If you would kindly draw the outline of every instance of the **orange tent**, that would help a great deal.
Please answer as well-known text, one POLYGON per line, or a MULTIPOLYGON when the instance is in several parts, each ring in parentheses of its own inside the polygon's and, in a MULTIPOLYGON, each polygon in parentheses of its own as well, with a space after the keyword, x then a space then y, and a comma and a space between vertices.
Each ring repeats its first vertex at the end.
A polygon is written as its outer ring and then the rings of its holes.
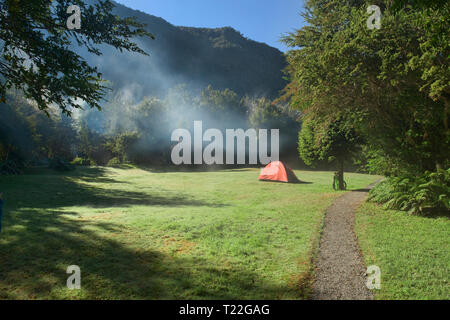
POLYGON ((290 183, 295 182, 299 182, 299 180, 291 169, 284 164, 280 161, 273 161, 268 164, 264 169, 262 169, 258 180, 269 181, 274 181, 290 183))

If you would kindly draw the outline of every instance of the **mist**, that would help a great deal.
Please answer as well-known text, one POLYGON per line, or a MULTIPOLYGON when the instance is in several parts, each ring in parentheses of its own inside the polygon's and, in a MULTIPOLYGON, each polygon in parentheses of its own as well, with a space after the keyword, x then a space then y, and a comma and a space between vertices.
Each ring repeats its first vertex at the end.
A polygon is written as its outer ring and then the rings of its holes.
POLYGON ((96 66, 106 80, 110 91, 101 104, 102 108, 101 112, 83 104, 84 110, 76 112, 74 116, 79 126, 84 125, 96 133, 110 137, 122 133, 135 133, 138 137, 132 146, 135 157, 148 159, 156 157, 167 159, 167 154, 173 145, 170 139, 172 131, 179 128, 184 128, 192 131, 194 120, 202 121, 205 129, 214 128, 221 130, 225 134, 225 129, 280 129, 280 152, 290 148, 289 153, 295 154, 298 127, 297 116, 290 113, 286 106, 271 106, 271 101, 278 96, 280 91, 286 84, 281 72, 286 65, 285 57, 282 52, 265 44, 245 38, 237 31, 229 27, 216 29, 181 27, 174 26, 163 19, 116 4, 115 12, 123 17, 134 16, 138 21, 147 24, 147 30, 155 36, 156 40, 141 38, 134 40, 149 56, 128 52, 117 52, 114 48, 104 45, 100 46, 101 56, 92 55, 84 49, 73 47, 91 66, 96 66))

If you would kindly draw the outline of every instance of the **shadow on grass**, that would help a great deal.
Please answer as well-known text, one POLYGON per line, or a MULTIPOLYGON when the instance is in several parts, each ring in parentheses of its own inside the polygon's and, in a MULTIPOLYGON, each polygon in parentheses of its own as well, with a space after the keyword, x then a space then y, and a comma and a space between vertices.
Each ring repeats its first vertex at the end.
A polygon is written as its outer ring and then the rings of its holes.
POLYGON ((313 184, 313 182, 308 182, 299 180, 295 181, 285 182, 281 181, 269 180, 258 180, 261 182, 277 183, 286 184, 313 184))
POLYGON ((138 166, 139 169, 150 172, 155 173, 164 173, 177 172, 190 173, 207 172, 211 172, 230 171, 231 170, 235 172, 240 172, 251 171, 251 170, 260 167, 246 167, 235 165, 182 165, 178 166, 174 165, 170 165, 166 166, 138 166))
POLYGON ((8 219, 7 232, 0 235, 0 254, 2 261, 0 268, 0 299, 58 299, 65 298, 108 299, 179 299, 196 298, 211 299, 276 298, 283 290, 258 277, 257 275, 237 267, 224 269, 219 266, 215 267, 206 259, 173 255, 149 249, 134 249, 109 237, 99 236, 105 231, 110 235, 118 235, 125 230, 119 225, 107 223, 77 221, 54 211, 47 211, 27 209, 17 211, 8 219), (81 270, 82 292, 70 291, 65 288, 67 279, 66 268, 70 265, 78 265, 81 270))
MULTIPOLYGON (((240 266, 223 266, 205 258, 189 255, 170 253, 148 242, 143 246, 132 232, 122 225, 110 222, 74 219, 77 213, 58 210, 58 206, 75 206, 90 203, 105 206, 140 204, 173 206, 182 205, 211 205, 206 203, 182 197, 149 197, 146 193, 104 190, 76 183, 58 175, 41 176, 21 176, 0 180, 1 189, 7 190, 8 197, 4 217, 4 229, 0 236, 0 299, 252 299, 278 299, 291 290, 271 283, 257 274, 240 266), (67 290, 66 285, 67 276, 66 270, 69 265, 78 265, 81 269, 81 290, 67 290), (56 197, 52 195, 58 192, 64 193, 56 197)), ((102 171, 82 172, 94 180, 97 173, 101 176, 102 171)))
POLYGON ((136 205, 177 207, 178 206, 208 206, 213 208, 227 206, 220 203, 212 203, 194 199, 181 193, 163 189, 156 185, 150 185, 149 189, 154 189, 154 193, 102 188, 87 183, 96 183, 117 184, 126 182, 107 177, 107 168, 93 167, 80 169, 66 173, 56 173, 50 170, 40 170, 27 175, 13 177, 10 181, 2 177, 0 190, 5 192, 8 205, 13 207, 42 208, 46 209, 75 206, 86 206, 95 208, 112 207, 126 207, 136 205))
POLYGON ((441 208, 423 208, 422 212, 418 215, 428 218, 440 218, 442 217, 450 219, 450 210, 441 208))
POLYGON ((368 192, 372 189, 368 188, 362 188, 358 189, 353 189, 347 191, 356 192, 368 192))

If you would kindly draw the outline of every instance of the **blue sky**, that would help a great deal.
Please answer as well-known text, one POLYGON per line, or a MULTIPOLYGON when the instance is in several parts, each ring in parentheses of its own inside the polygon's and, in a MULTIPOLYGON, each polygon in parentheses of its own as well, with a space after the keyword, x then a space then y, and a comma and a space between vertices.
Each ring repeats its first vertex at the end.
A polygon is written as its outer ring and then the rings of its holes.
POLYGON ((260 42, 264 42, 285 52, 286 48, 279 40, 282 34, 292 31, 301 27, 305 23, 299 13, 303 10, 303 0, 182 0, 115 0, 118 2, 132 8, 160 17, 173 24, 178 26, 207 27, 213 28, 218 27, 230 26, 241 32, 245 36, 249 38, 260 42))

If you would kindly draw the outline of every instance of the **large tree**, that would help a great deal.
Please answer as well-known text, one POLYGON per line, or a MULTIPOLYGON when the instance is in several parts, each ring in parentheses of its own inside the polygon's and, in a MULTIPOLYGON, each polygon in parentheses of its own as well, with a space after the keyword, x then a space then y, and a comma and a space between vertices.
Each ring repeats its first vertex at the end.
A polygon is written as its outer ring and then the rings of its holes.
POLYGON ((27 98, 34 100, 40 109, 47 112, 49 105, 56 105, 66 114, 70 115, 74 108, 80 108, 80 100, 92 107, 100 108, 100 102, 106 90, 102 76, 96 67, 89 66, 87 62, 72 50, 73 45, 85 47, 91 54, 102 55, 98 45, 106 44, 114 47, 121 51, 125 50, 145 54, 132 39, 137 36, 154 37, 145 30, 145 26, 137 22, 132 18, 121 18, 111 13, 114 5, 110 0, 89 1, 77 0, 0 0, 0 101, 6 102, 6 92, 10 87, 22 90, 27 98), (67 9, 72 5, 79 6, 81 13, 81 29, 68 29, 67 22, 72 13, 67 9))
POLYGON ((425 9, 429 8, 436 9, 444 8, 447 4, 449 0, 394 0, 393 3, 392 8, 395 12, 395 10, 399 10, 407 6, 410 6, 414 8, 425 9))
POLYGON ((448 165, 450 137, 448 122, 450 114, 449 105, 450 89, 449 50, 449 5, 420 9, 406 6, 393 11, 389 9, 393 1, 385 0, 372 1, 352 0, 308 0, 306 4, 305 19, 308 25, 287 36, 284 41, 293 48, 288 54, 288 74, 291 80, 285 91, 285 96, 291 104, 306 113, 332 117, 343 112, 353 115, 353 125, 364 134, 372 147, 382 150, 384 154, 397 161, 398 166, 413 172, 421 172, 448 165), (366 11, 369 4, 379 5, 382 12, 381 29, 370 29, 365 25, 369 16, 366 11))
POLYGON ((349 161, 359 149, 361 141, 360 137, 356 133, 350 122, 346 121, 342 115, 336 119, 329 118, 327 119, 311 116, 304 119, 299 136, 298 151, 303 161, 308 165, 314 165, 319 162, 326 161, 335 164, 337 176, 337 187, 334 180, 333 186, 340 190, 346 190, 346 185, 344 178, 344 169, 345 163, 349 161))

